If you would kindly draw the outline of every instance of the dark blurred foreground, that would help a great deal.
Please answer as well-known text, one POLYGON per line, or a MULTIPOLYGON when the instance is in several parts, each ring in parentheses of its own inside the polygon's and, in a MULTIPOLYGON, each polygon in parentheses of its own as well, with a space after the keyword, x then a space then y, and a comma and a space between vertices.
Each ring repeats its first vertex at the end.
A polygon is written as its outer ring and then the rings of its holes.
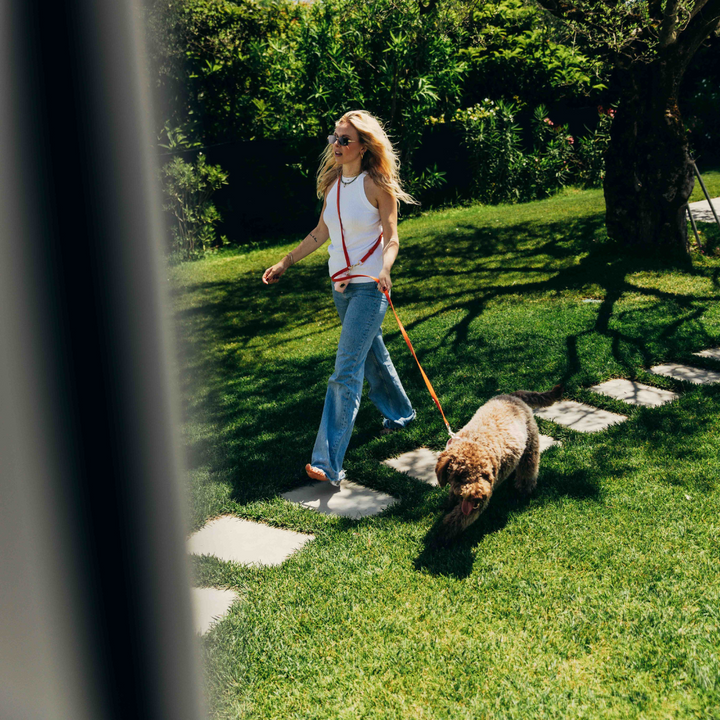
POLYGON ((202 716, 191 623, 181 498, 179 492, 161 255, 161 224, 150 153, 150 111, 141 74, 142 53, 132 0, 102 3, 85 0, 5 0, 0 17, 0 364, 0 716, 5 720, 36 718, 78 720, 161 718, 180 720, 202 716))

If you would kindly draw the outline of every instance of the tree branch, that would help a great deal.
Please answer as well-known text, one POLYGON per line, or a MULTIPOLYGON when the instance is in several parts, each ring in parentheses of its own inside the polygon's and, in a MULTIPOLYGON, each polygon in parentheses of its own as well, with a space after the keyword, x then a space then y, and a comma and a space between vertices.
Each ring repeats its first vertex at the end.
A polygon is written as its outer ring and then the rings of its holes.
POLYGON ((691 12, 690 17, 690 22, 703 8, 707 4, 708 0, 696 0, 695 4, 691 12))
POLYGON ((678 24, 678 11, 681 0, 668 0, 661 25, 659 39, 660 48, 663 49, 676 42, 678 34, 677 30, 678 24))
POLYGON ((686 67, 702 43, 717 29, 720 21, 720 0, 697 0, 686 28, 679 34, 679 38, 676 43, 676 51, 680 57, 682 62, 686 67))

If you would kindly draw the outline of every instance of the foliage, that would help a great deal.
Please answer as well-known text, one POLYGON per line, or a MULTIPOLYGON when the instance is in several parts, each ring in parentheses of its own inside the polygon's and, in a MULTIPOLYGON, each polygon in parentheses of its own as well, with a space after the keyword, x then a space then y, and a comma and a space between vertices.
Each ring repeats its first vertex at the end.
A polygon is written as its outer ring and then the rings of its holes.
POLYGON ((605 175, 605 168, 604 157, 610 142, 610 130, 615 112, 612 108, 607 109, 600 108, 600 120, 596 129, 592 134, 578 137, 577 160, 579 164, 578 175, 579 184, 585 187, 602 187, 605 175))
POLYGON ((702 170, 711 167, 720 166, 720 38, 716 35, 711 37, 699 50, 693 64, 689 67, 681 91, 679 102, 688 131, 693 156, 702 170))
POLYGON ((264 38, 284 38, 302 10, 299 4, 286 0, 261 3, 256 0, 173 0, 156 0, 149 4, 146 11, 147 39, 156 92, 166 116, 158 133, 159 146, 188 148, 244 137, 255 122, 257 107, 254 101, 262 92, 263 83, 274 79, 263 72, 266 62, 264 54, 269 41, 264 38))
MULTIPOLYGON (((429 10, 414 0, 376 0, 366 3, 358 3, 351 0, 326 0, 310 6, 304 19, 297 55, 303 70, 297 77, 294 95, 307 100, 302 110, 315 123, 312 129, 321 138, 344 111, 361 107, 375 114, 384 121, 400 152, 402 163, 408 163, 417 146, 428 117, 456 108, 466 65, 457 57, 456 44, 461 28, 455 0, 438 0, 429 10)), ((278 111, 283 103, 274 98, 275 115, 282 122, 294 124, 286 130, 291 133, 300 126, 300 119, 278 111)), ((267 87, 268 94, 275 91, 271 85, 267 87)))
POLYGON ((548 109, 541 104, 534 111, 531 125, 532 149, 524 148, 522 128, 515 120, 519 107, 518 103, 486 100, 473 107, 456 112, 452 119, 463 127, 464 141, 473 170, 474 181, 473 196, 487 203, 522 202, 545 197, 563 187, 574 184, 590 187, 598 186, 602 181, 604 165, 603 156, 609 140, 609 127, 613 117, 603 113, 597 130, 585 138, 576 138, 569 134, 566 126, 554 124, 548 116, 548 109))
MULTIPOLYGON (((436 163, 431 167, 427 167, 416 173, 412 168, 405 170, 405 188, 407 192, 416 197, 433 190, 439 189, 447 184, 446 172, 438 169, 436 163)), ((419 212, 418 206, 407 206, 407 213, 419 212)))
MULTIPOLYGON (((215 227, 222 218, 210 198, 214 191, 228 183, 228 175, 218 165, 207 165, 205 156, 200 153, 195 164, 186 162, 179 157, 175 158, 160 169, 159 173, 166 202, 162 208, 171 213, 175 221, 171 228, 172 239, 171 255, 186 259, 198 257, 208 248, 217 244, 218 240, 215 227)), ((228 241, 224 237, 219 240, 224 243, 228 241)))
POLYGON ((547 103, 562 99, 580 100, 587 97, 595 97, 607 88, 608 67, 601 59, 584 52, 578 47, 574 36, 535 5, 521 0, 501 0, 479 4, 474 8, 469 24, 467 44, 459 51, 468 64, 468 81, 465 88, 465 103, 470 104, 478 101, 478 93, 497 99, 519 96, 529 104, 547 103))
POLYGON ((464 141, 473 167, 475 197, 485 202, 494 203, 506 201, 516 201, 524 199, 521 187, 525 162, 525 158, 520 146, 520 127, 514 123, 515 107, 512 103, 496 102, 488 100, 476 106, 456 113, 454 119, 463 125, 465 133, 464 141))
POLYGON ((534 0, 550 14, 562 22, 563 26, 596 54, 604 55, 614 63, 645 63, 675 55, 675 59, 684 69, 704 39, 719 29, 720 7, 718 0, 632 0, 625 2, 614 0, 534 0))

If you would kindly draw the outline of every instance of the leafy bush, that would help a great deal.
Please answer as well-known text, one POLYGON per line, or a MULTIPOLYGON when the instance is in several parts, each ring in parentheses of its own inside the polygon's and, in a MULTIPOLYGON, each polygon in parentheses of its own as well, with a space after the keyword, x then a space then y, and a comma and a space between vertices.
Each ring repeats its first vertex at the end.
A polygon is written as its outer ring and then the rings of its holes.
POLYGON ((485 101, 468 109, 456 112, 453 119, 461 124, 464 130, 464 144, 467 148, 474 175, 473 188, 475 197, 485 202, 492 203, 522 200, 522 177, 525 167, 525 160, 521 147, 520 127, 514 122, 516 107, 513 103, 497 102, 487 99, 485 101))
POLYGON ((604 173, 604 151, 609 141, 609 126, 612 121, 612 114, 603 115, 597 130, 590 136, 577 139, 569 134, 566 126, 555 125, 548 116, 547 107, 540 105, 534 110, 532 121, 532 150, 524 150, 523 145, 522 130, 515 120, 519 107, 516 103, 485 99, 482 103, 454 114, 453 121, 461 125, 463 132, 463 143, 467 149, 473 172, 473 197, 487 203, 523 202, 548 196, 563 187, 572 184, 595 186, 601 184, 604 173))
POLYGON ((228 140, 271 138, 323 139, 339 116, 351 109, 365 108, 385 121, 399 148, 403 164, 407 164, 416 148, 428 116, 443 114, 459 106, 465 62, 458 56, 465 14, 461 0, 430 0, 426 6, 413 0, 372 0, 364 4, 349 0, 325 0, 311 4, 278 0, 261 3, 254 0, 178 0, 170 6, 155 0, 147 12, 153 71, 165 96, 173 99, 170 118, 157 122, 160 146, 185 147, 228 140))
MULTIPOLYGON (((276 58, 268 55, 268 47, 291 35, 299 15, 305 11, 301 4, 290 0, 276 0, 262 4, 254 0, 147 0, 144 11, 148 51, 158 104, 165 116, 157 123, 158 146, 185 149, 235 139, 250 139, 257 130, 258 109, 255 100, 261 96, 264 84, 282 82, 282 76, 269 73, 265 70, 276 58)), ((294 54, 292 48, 282 48, 287 57, 294 54)))
POLYGON ((578 182, 585 187, 601 187, 605 176, 605 166, 604 157, 610 142, 610 129, 615 112, 612 108, 606 110, 599 107, 601 113, 600 120, 594 134, 579 138, 579 144, 577 150, 577 154, 579 165, 578 182))
POLYGON ((582 51, 572 35, 538 6, 523 0, 491 0, 475 5, 468 23, 468 37, 460 52, 468 67, 464 101, 468 105, 478 102, 478 96, 497 98, 519 96, 531 105, 554 102, 560 99, 575 99, 593 97, 606 90, 610 68, 600 59, 582 51))
MULTIPOLYGON (((200 153, 195 164, 186 162, 178 157, 165 165, 159 171, 163 192, 167 201, 162 208, 174 216, 174 223, 171 227, 171 256, 186 259, 196 258, 203 254, 206 249, 219 243, 215 227, 222 217, 210 199, 213 192, 228 182, 228 175, 219 166, 207 165, 205 156, 200 153)), ((228 242, 223 236, 219 241, 228 242)))
POLYGON ((351 109, 364 108, 382 119, 399 150, 403 167, 407 169, 419 142, 428 117, 454 111, 458 106, 466 64, 457 55, 458 38, 462 35, 462 18, 456 0, 438 0, 425 6, 415 0, 376 0, 360 4, 352 0, 324 0, 311 5, 302 20, 296 58, 299 68, 290 68, 288 59, 283 60, 288 70, 284 83, 296 82, 291 92, 278 83, 265 86, 267 100, 278 125, 268 131, 289 135, 299 132, 323 137, 342 114, 351 109), (303 100, 301 104, 288 103, 286 93, 303 100))

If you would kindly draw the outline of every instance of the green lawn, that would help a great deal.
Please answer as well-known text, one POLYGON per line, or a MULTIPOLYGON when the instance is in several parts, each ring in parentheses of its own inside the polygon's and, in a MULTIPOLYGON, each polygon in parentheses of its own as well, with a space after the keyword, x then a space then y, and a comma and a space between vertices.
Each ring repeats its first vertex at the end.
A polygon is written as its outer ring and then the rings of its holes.
MULTIPOLYGON (((419 446, 442 449, 446 430, 390 313, 384 325, 387 343, 419 418, 406 432, 380 437, 380 416, 365 398, 345 464, 350 479, 398 497, 400 502, 378 517, 355 521, 329 517, 289 504, 278 495, 303 483, 340 332, 327 279, 325 249, 292 268, 278 286, 262 286, 260 274, 296 243, 243 252, 227 252, 170 270, 178 329, 193 529, 224 512, 317 536, 279 568, 247 568, 204 558, 195 561, 196 583, 238 590, 243 600, 202 640, 213 718, 720 718, 720 488, 720 387, 699 387, 649 375, 646 368, 670 360, 720 370, 720 364, 691 354, 720 344, 720 257, 693 254, 687 259, 626 257, 606 246, 602 192, 569 190, 549 200, 516 206, 472 207, 433 212, 402 222, 393 299, 454 428, 460 428, 490 395, 521 388, 543 390, 562 380, 569 397, 630 416, 628 421, 599 434, 584 435, 541 421, 541 431, 563 441, 543 454, 538 488, 528 502, 517 501, 504 486, 483 516, 450 550, 435 550, 429 540, 444 509, 446 491, 424 486, 378 462, 419 446), (681 392, 680 400, 658 409, 634 408, 588 392, 589 385, 614 377, 632 378, 681 392)), ((714 195, 720 195, 720 172, 703 175, 714 195)))

